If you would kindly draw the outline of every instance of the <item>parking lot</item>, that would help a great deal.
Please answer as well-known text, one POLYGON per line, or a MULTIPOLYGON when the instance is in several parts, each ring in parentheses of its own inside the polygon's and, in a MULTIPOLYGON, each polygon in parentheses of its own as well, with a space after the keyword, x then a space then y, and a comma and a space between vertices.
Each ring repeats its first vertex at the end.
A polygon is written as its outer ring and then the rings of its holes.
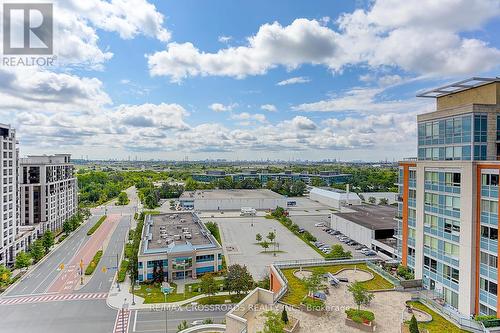
POLYGON ((296 236, 277 221, 273 219, 268 219, 261 217, 215 217, 213 218, 204 218, 203 222, 214 221, 219 225, 224 251, 228 264, 237 264, 246 265, 255 279, 261 279, 268 271, 268 266, 276 261, 283 260, 316 259, 321 259, 321 256, 296 236), (277 236, 276 241, 279 245, 279 252, 274 256, 272 252, 274 248, 272 244, 265 253, 263 248, 257 243, 255 235, 259 232, 264 238, 272 231, 276 231, 277 236))
POLYGON ((345 250, 351 251, 353 258, 366 258, 365 255, 355 250, 356 246, 350 246, 341 242, 338 238, 325 232, 322 227, 315 227, 315 224, 322 223, 329 227, 330 223, 330 215, 312 215, 307 216, 290 216, 293 222, 308 231, 317 238, 317 240, 331 246, 335 244, 341 244, 345 250))

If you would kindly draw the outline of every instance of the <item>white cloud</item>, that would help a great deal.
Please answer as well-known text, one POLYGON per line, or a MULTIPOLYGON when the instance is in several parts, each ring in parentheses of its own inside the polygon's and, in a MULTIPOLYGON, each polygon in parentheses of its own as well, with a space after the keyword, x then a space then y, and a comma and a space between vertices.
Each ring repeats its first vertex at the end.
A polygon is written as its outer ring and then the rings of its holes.
POLYGON ((213 111, 217 112, 221 112, 232 111, 234 108, 238 107, 238 104, 236 103, 225 105, 221 103, 214 103, 208 106, 213 111))
POLYGON ((333 96, 331 98, 315 102, 300 104, 292 107, 292 110, 310 112, 314 111, 325 112, 362 112, 366 113, 375 112, 392 112, 401 110, 405 111, 414 109, 423 105, 430 105, 427 101, 414 99, 408 100, 382 100, 378 99, 379 95, 384 91, 383 88, 353 88, 341 94, 333 96))
POLYGON ((480 28, 489 20, 500 15, 500 3, 496 0, 447 0, 437 3, 432 0, 411 0, 402 2, 395 0, 376 0, 368 10, 359 9, 341 16, 336 20, 337 30, 324 26, 324 20, 296 19, 286 27, 276 22, 262 25, 256 34, 247 38, 248 42, 245 46, 223 48, 214 53, 201 51, 191 43, 169 43, 165 50, 147 56, 150 74, 154 76, 169 76, 174 83, 191 76, 226 76, 241 78, 251 75, 262 75, 279 65, 292 70, 303 64, 322 65, 334 72, 342 71, 348 65, 367 65, 373 68, 384 67, 396 68, 420 76, 450 76, 474 74, 495 68, 499 64, 500 50, 477 38, 462 37, 462 32, 480 28))
POLYGON ((266 116, 263 114, 251 114, 247 112, 241 112, 243 113, 232 114, 230 119, 237 120, 243 121, 239 124, 246 125, 251 125, 253 120, 259 123, 266 123, 267 121, 266 116))
POLYGON ((264 104, 260 106, 261 109, 269 112, 277 112, 278 110, 276 106, 272 104, 264 104))
POLYGON ((256 35, 249 37, 247 46, 223 48, 216 53, 206 53, 199 50, 191 43, 171 43, 167 45, 167 49, 147 56, 151 75, 156 76, 162 75, 171 77, 172 81, 179 81, 189 76, 205 76, 209 75, 228 76, 240 78, 250 75, 263 75, 270 69, 282 64, 291 70, 303 63, 321 64, 327 62, 330 57, 334 56, 337 46, 335 41, 337 33, 323 26, 317 20, 297 19, 291 25, 283 27, 277 22, 262 25, 256 35))
POLYGON ((219 36, 218 39, 219 42, 224 43, 226 44, 232 40, 232 36, 219 36))
POLYGON ((285 80, 283 80, 277 83, 278 86, 282 86, 294 84, 307 83, 311 81, 309 78, 301 76, 297 77, 293 77, 285 80))

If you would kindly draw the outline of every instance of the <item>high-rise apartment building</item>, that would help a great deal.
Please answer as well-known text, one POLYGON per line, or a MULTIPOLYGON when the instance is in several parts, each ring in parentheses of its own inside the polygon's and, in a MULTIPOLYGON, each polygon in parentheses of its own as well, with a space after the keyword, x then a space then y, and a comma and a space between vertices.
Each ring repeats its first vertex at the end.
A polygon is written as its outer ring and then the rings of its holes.
POLYGON ((0 124, 0 204, 1 208, 0 221, 0 264, 8 264, 13 262, 15 258, 15 245, 17 230, 17 176, 17 167, 18 155, 16 138, 15 134, 15 130, 8 125, 0 124))
POLYGON ((432 97, 436 99, 436 111, 418 115, 418 159, 402 161, 399 167, 399 192, 400 200, 398 210, 398 250, 402 263, 413 270, 417 279, 422 279, 424 287, 451 310, 465 317, 475 314, 500 314, 500 297, 498 285, 498 258, 500 251, 498 245, 500 149, 500 78, 474 78, 422 93, 418 97, 432 97))
POLYGON ((58 154, 54 155, 29 156, 20 160, 20 226, 36 226, 39 235, 47 230, 55 231, 61 229, 64 222, 70 217, 76 213, 78 204, 77 199, 77 181, 74 174, 74 168, 69 154, 58 154))

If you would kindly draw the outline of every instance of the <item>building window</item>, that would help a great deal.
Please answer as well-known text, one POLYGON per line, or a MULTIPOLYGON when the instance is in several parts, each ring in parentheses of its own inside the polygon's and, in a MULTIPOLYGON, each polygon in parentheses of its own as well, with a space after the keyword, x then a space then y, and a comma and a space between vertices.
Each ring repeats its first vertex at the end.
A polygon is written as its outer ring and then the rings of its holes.
POLYGON ((460 222, 458 221, 448 219, 444 219, 444 231, 448 233, 456 232, 459 233, 460 231, 460 222))
POLYGON ((481 184, 485 186, 498 186, 499 180, 499 175, 495 174, 482 174, 481 180, 481 184))
POLYGON ((458 294, 447 288, 443 288, 443 293, 445 302, 451 306, 455 308, 458 308, 458 294))
POLYGON ((424 225, 433 229, 437 229, 438 227, 438 217, 433 215, 425 214, 424 217, 424 225))
POLYGON ((499 202, 482 199, 481 202, 481 212, 485 213, 494 214, 498 214, 498 203, 499 202))
POLYGON ((445 254, 450 256, 457 257, 459 256, 459 246, 455 244, 444 241, 444 252, 445 254))
POLYGON ((444 264, 443 265, 443 276, 447 279, 452 281, 456 283, 459 283, 459 270, 444 264))
POLYGON ((480 255, 480 259, 481 263, 488 266, 493 268, 497 268, 498 266, 498 260, 497 256, 489 254, 490 253, 481 252, 480 255))
POLYGON ((488 280, 481 277, 480 280, 480 288, 496 296, 497 296, 497 284, 493 282, 488 280))
POLYGON ((485 226, 482 225, 481 228, 481 236, 492 240, 497 240, 498 238, 498 229, 485 226))
POLYGON ((432 272, 437 272, 437 261, 434 259, 430 258, 426 256, 424 256, 424 267, 431 271, 432 272))
POLYGON ((438 239, 430 236, 428 235, 424 235, 424 246, 433 250, 437 250, 438 248, 438 239))

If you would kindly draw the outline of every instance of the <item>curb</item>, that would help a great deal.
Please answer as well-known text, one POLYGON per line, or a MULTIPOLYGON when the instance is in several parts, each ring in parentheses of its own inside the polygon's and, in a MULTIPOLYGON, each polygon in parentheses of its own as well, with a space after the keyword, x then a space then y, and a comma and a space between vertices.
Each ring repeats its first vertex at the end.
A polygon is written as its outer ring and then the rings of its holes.
POLYGON ((26 278, 29 272, 35 269, 40 265, 46 261, 53 253, 69 239, 71 239, 76 233, 79 230, 85 225, 86 225, 92 216, 91 216, 76 229, 67 237, 61 242, 54 245, 50 252, 47 254, 39 261, 36 264, 29 267, 28 268, 23 276, 14 283, 4 290, 4 292, 0 293, 0 297, 4 297, 3 296, 7 297, 6 293, 9 291, 26 278))

